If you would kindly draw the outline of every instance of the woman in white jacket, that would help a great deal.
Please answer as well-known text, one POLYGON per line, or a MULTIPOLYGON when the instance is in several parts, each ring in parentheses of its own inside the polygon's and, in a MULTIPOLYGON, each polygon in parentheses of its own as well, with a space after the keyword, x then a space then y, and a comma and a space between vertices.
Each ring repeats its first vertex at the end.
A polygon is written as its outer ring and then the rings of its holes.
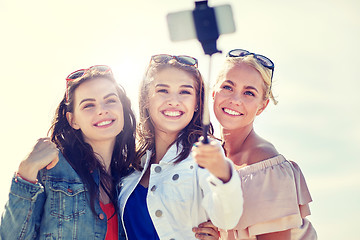
MULTIPOLYGON (((135 171, 129 176, 123 179, 120 186, 120 193, 118 201, 122 224, 128 239, 195 239, 192 228, 203 222, 210 220, 218 227, 225 229, 233 229, 239 220, 242 210, 242 194, 239 176, 236 172, 230 160, 224 159, 216 162, 210 161, 201 162, 201 167, 194 161, 190 154, 192 146, 202 134, 201 123, 203 108, 203 100, 204 86, 202 78, 197 66, 197 59, 187 56, 174 56, 163 54, 153 56, 141 85, 140 92, 140 125, 138 129, 139 137, 138 156, 144 160, 134 167, 135 171)), ((220 143, 213 141, 210 143, 221 149, 220 143)))

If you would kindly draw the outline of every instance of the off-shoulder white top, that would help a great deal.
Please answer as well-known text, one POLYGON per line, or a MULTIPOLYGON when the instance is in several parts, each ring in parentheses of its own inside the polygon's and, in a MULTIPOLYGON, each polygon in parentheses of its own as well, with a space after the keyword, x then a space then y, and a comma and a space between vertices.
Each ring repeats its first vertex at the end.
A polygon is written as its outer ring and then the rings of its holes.
POLYGON ((221 239, 226 239, 230 240, 239 239, 256 239, 256 235, 286 230, 291 228, 291 239, 298 240, 312 240, 317 239, 316 231, 311 224, 306 218, 310 213, 309 204, 312 200, 304 177, 298 165, 294 162, 286 160, 282 155, 278 156, 247 166, 238 170, 241 180, 244 200, 243 213, 236 227, 230 231, 220 230, 221 239))

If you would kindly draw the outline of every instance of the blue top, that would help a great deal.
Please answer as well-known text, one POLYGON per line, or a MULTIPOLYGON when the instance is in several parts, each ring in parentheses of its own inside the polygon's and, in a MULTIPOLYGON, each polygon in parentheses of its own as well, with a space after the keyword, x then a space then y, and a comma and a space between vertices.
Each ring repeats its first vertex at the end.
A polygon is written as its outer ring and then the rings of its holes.
MULTIPOLYGON (((98 200, 95 201, 95 209, 96 215, 93 214, 88 199, 88 193, 84 184, 78 175, 60 152, 59 155, 59 161, 54 168, 49 170, 45 169, 40 170, 38 177, 39 182, 35 184, 26 181, 20 178, 13 178, 8 201, 0 220, 0 239, 20 239, 18 240, 31 239, 41 240, 50 239, 97 239, 101 240, 105 239, 107 228, 107 219, 105 214, 101 208, 98 200)), ((99 183, 99 174, 97 170, 92 174, 96 183, 99 183)), ((118 239, 126 239, 120 235, 118 239)), ((119 231, 121 234, 122 230, 120 227, 119 231)))
POLYGON ((130 196, 127 202, 124 212, 124 221, 126 229, 127 236, 129 240, 143 239, 152 240, 159 240, 159 238, 152 221, 149 214, 146 202, 147 193, 148 189, 144 187, 140 184, 138 184, 135 189, 130 196), (137 209, 137 211, 132 211, 133 209, 137 209))

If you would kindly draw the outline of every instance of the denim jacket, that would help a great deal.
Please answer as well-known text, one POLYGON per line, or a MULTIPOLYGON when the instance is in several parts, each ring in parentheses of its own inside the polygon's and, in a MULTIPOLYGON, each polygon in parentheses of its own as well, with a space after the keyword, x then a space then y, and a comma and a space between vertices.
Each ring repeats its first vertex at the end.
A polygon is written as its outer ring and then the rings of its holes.
MULTIPOLYGON (((105 239, 107 228, 107 219, 105 214, 100 207, 99 201, 95 201, 95 209, 97 216, 94 215, 91 209, 87 191, 79 176, 66 160, 60 152, 59 157, 59 161, 55 167, 49 170, 44 169, 39 172, 38 178, 39 182, 35 184, 30 183, 20 178, 13 178, 8 201, 1 217, 0 226, 0 239, 4 240, 11 239, 64 239, 68 240, 73 239, 105 239)), ((95 182, 99 183, 99 175, 97 171, 94 171, 93 175, 95 182)), ((119 236, 119 240, 124 239, 119 236)))

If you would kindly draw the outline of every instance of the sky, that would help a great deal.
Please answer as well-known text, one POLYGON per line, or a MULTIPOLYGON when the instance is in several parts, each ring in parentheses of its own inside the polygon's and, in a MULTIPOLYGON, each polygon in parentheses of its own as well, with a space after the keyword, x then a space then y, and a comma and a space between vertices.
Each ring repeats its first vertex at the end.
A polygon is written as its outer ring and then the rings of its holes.
MULTIPOLYGON (((237 47, 268 56, 275 64, 273 90, 279 102, 276 106, 272 104, 255 120, 255 131, 266 139, 272 142, 281 154, 299 164, 306 178, 313 200, 310 206, 312 214, 309 218, 316 229, 320 239, 360 239, 354 230, 358 228, 358 216, 360 212, 360 178, 357 172, 360 168, 360 116, 359 112, 360 96, 359 92, 360 20, 360 2, 356 0, 305 0, 301 1, 287 0, 227 0, 208 1, 211 6, 231 4, 236 28, 236 33, 221 35, 217 42, 217 47, 224 52, 212 55, 212 69, 209 69, 209 57, 205 55, 197 39, 171 43, 166 18, 167 13, 194 9, 194 1, 186 0, 119 1, 111 0, 64 0, 60 1, 46 0, 0 0, 0 67, 1 71, 0 118, 1 133, 0 138, 0 210, 7 200, 11 179, 19 164, 29 153, 38 138, 46 136, 56 108, 64 93, 66 76, 76 70, 98 64, 105 64, 111 67, 118 82, 123 85, 132 101, 133 109, 137 113, 138 84, 152 55, 162 53, 177 55, 183 54, 198 57, 200 70, 206 80, 212 84, 228 51, 237 47)), ((212 114, 212 121, 217 128, 218 124, 212 114)))

